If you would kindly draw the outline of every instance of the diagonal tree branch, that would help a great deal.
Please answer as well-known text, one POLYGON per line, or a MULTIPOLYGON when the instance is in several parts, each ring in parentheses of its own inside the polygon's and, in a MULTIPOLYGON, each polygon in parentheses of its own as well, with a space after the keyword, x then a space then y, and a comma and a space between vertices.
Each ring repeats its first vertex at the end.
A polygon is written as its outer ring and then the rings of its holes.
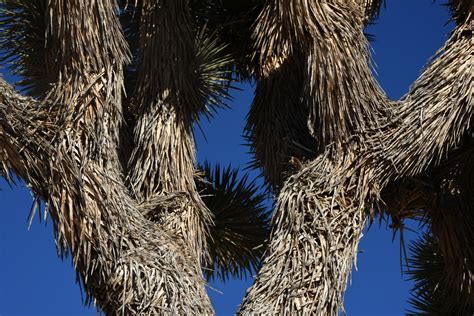
POLYGON ((11 172, 15 172, 15 175, 24 179, 34 186, 35 190, 44 193, 43 188, 47 182, 49 166, 48 162, 51 156, 52 142, 58 130, 57 126, 54 121, 54 113, 51 108, 40 104, 38 101, 28 97, 24 97, 19 94, 2 78, 0 78, 0 126, 2 175, 7 179, 12 180, 11 172))

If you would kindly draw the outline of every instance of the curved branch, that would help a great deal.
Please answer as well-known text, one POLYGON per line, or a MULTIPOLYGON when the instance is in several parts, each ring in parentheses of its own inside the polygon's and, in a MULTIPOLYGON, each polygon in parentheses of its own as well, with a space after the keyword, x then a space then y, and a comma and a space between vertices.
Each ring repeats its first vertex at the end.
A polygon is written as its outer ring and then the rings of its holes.
POLYGON ((368 137, 369 148, 366 160, 382 160, 377 167, 377 172, 383 174, 385 182, 392 181, 401 176, 413 176, 422 172, 432 166, 437 165, 448 157, 450 152, 459 145, 462 138, 470 129, 474 112, 472 58, 471 54, 472 46, 470 32, 472 25, 472 19, 468 19, 465 23, 457 27, 431 64, 425 69, 408 94, 403 98, 395 109, 395 116, 394 123, 387 128, 377 131, 368 137))
POLYGON ((382 119, 390 112, 388 102, 371 73, 368 46, 363 30, 364 24, 377 15, 380 5, 378 0, 334 3, 327 1, 322 3, 311 1, 274 0, 268 1, 258 18, 253 34, 255 54, 260 66, 255 97, 248 117, 246 129, 255 157, 254 165, 262 168, 266 181, 276 188, 281 187, 284 181, 302 161, 314 158, 316 154, 324 152, 325 147, 333 142, 345 143, 353 134, 376 125, 385 124, 382 119), (347 56, 349 50, 351 55, 347 56))
POLYGON ((303 79, 303 64, 299 55, 288 56, 272 65, 263 65, 261 70, 262 74, 257 83, 254 100, 247 118, 246 131, 246 136, 249 141, 252 152, 255 156, 252 167, 260 167, 267 183, 271 185, 275 194, 281 188, 286 177, 293 172, 296 162, 314 158, 315 154, 316 142, 310 134, 306 125, 307 109, 301 101, 301 87, 303 79))

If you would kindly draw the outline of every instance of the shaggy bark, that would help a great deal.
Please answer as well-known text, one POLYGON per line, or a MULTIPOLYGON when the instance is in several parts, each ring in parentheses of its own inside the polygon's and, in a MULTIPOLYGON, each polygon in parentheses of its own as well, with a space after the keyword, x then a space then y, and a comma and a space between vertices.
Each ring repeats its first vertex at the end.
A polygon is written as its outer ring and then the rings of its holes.
POLYGON ((251 110, 247 118, 246 133, 251 145, 251 149, 255 157, 253 163, 254 167, 262 167, 262 172, 266 182, 272 186, 273 192, 277 194, 287 177, 295 171, 299 162, 308 159, 314 158, 316 149, 316 141, 310 134, 306 124, 308 109, 301 100, 302 94, 303 66, 300 55, 286 56, 280 62, 275 61, 272 65, 264 64, 261 69, 251 110))
POLYGON ((134 132, 134 148, 129 166, 130 183, 138 201, 147 206, 147 217, 157 222, 166 230, 181 238, 197 259, 196 264, 200 263, 201 257, 207 258, 206 239, 208 235, 207 228, 212 222, 211 214, 201 199, 197 191, 194 179, 196 162, 192 126, 193 121, 205 107, 206 100, 199 95, 195 41, 193 37, 192 17, 186 0, 172 0, 152 1, 143 1, 141 16, 140 37, 140 66, 135 94, 132 102, 134 109, 140 113, 134 132), (161 201, 172 196, 172 207, 166 210, 161 201))

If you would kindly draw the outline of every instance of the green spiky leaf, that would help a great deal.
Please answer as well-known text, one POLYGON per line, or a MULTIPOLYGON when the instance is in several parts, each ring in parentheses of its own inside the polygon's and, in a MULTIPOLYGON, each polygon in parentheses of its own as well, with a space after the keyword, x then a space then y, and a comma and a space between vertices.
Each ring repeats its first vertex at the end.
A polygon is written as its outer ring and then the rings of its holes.
POLYGON ((189 3, 196 20, 197 27, 201 29, 205 26, 210 32, 218 34, 219 40, 227 46, 226 51, 231 55, 234 60, 234 64, 232 69, 237 77, 243 80, 250 80, 253 78, 255 65, 250 57, 253 50, 253 42, 251 38, 254 23, 265 1, 259 0, 243 0, 239 1, 227 0, 191 0, 189 3))
POLYGON ((221 169, 218 164, 213 168, 207 163, 198 169, 202 170, 202 176, 197 178, 196 183, 203 200, 214 215, 215 226, 211 227, 209 245, 211 257, 211 261, 204 270, 205 276, 209 279, 217 278, 223 281, 230 278, 242 278, 256 270, 259 266, 261 257, 265 248, 264 244, 268 234, 269 224, 269 214, 265 207, 266 197, 260 188, 254 181, 249 181, 248 176, 239 177, 238 170, 234 170, 229 167, 221 169))
POLYGON ((43 96, 45 92, 49 89, 49 84, 54 80, 47 75, 55 72, 48 71, 54 64, 49 57, 46 36, 46 21, 45 17, 47 2, 46 0, 8 0, 0 4, 0 62, 8 65, 11 74, 19 76, 19 80, 16 84, 25 92, 30 95, 38 97, 43 96))
POLYGON ((210 33, 205 26, 198 31, 196 38, 196 49, 197 71, 200 83, 199 87, 199 91, 202 98, 208 102, 204 112, 205 117, 211 118, 214 112, 218 109, 227 107, 226 102, 230 97, 228 92, 232 81, 232 69, 234 62, 233 57, 226 52, 227 46, 220 41, 216 32, 210 33))
POLYGON ((413 280, 415 285, 411 291, 411 297, 409 301, 413 308, 407 315, 472 315, 474 312, 474 305, 464 299, 460 288, 452 288, 448 279, 450 274, 446 272, 449 264, 441 254, 437 240, 433 235, 426 233, 419 240, 412 243, 410 247, 412 256, 408 259, 409 269, 406 271, 410 280, 413 280))

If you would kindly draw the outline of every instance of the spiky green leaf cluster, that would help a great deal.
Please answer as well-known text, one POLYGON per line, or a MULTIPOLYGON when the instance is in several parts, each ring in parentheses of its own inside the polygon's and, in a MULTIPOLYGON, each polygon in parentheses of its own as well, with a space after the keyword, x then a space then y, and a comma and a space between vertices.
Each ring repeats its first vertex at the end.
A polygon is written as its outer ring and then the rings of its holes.
POLYGON ((217 164, 213 169, 208 162, 199 168, 202 172, 202 176, 196 179, 196 183, 203 200, 214 216, 215 226, 210 228, 210 244, 211 261, 204 270, 205 276, 209 279, 217 278, 221 280, 225 280, 231 277, 242 278, 255 271, 259 266, 261 257, 265 248, 264 244, 267 237, 269 225, 269 214, 265 207, 266 196, 255 182, 249 180, 248 175, 239 176, 239 171, 230 167, 222 168, 217 164))
POLYGON ((411 280, 414 281, 414 286, 411 291, 411 297, 409 301, 413 309, 407 313, 410 315, 471 315, 474 313, 474 306, 463 299, 459 289, 450 287, 449 273, 446 272, 450 265, 441 254, 436 237, 429 233, 424 233, 419 240, 413 242, 410 247, 412 256, 408 260, 409 268, 406 272, 411 280))
POLYGON ((220 40, 226 47, 226 51, 234 58, 233 70, 236 76, 243 80, 252 80, 255 73, 256 66, 252 57, 253 53, 253 44, 251 38, 253 27, 256 19, 265 1, 259 0, 244 0, 240 1, 226 0, 191 0, 190 5, 195 15, 196 21, 196 25, 201 28, 204 26, 212 32, 218 34, 220 40))
POLYGON ((27 94, 38 97, 43 95, 53 80, 48 76, 47 67, 52 67, 53 62, 48 62, 48 46, 45 18, 46 0, 5 0, 0 5, 0 63, 8 65, 10 73, 19 77, 17 84, 27 94))
POLYGON ((226 102, 230 97, 228 92, 232 81, 232 66, 234 63, 232 56, 226 52, 227 46, 221 43, 216 32, 211 34, 205 26, 200 29, 196 39, 197 72, 201 83, 199 89, 202 98, 208 101, 204 115, 209 118, 212 118, 214 112, 221 108, 227 108, 226 102))

